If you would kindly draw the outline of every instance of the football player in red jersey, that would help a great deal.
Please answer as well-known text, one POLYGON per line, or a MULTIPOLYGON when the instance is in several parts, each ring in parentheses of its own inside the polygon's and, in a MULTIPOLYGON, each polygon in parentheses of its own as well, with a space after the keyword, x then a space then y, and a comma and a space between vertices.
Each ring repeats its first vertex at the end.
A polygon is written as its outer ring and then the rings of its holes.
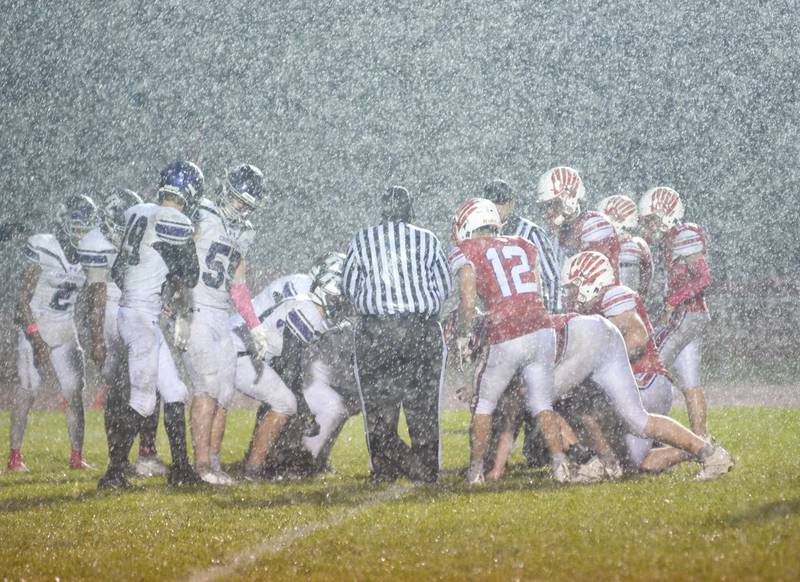
POLYGON ((627 195, 614 195, 605 198, 598 204, 598 210, 606 216, 616 229, 620 243, 620 283, 634 290, 643 298, 647 295, 653 275, 653 269, 652 254, 649 246, 643 238, 633 235, 632 231, 637 227, 639 221, 637 204, 627 195))
POLYGON ((591 250, 604 254, 613 266, 617 283, 619 280, 620 242, 615 227, 606 216, 599 212, 581 210, 581 202, 585 197, 585 190, 582 180, 575 169, 564 166, 551 168, 540 177, 537 185, 538 203, 544 215, 549 230, 560 269, 562 269, 566 258, 580 251, 591 250))
POLYGON ((697 434, 707 436, 707 406, 700 378, 701 346, 703 331, 711 319, 704 297, 705 290, 711 285, 711 277, 706 255, 707 247, 704 229, 695 224, 683 222, 684 208, 677 192, 667 187, 657 187, 647 191, 640 200, 639 209, 642 223, 649 236, 662 242, 663 262, 667 272, 668 290, 660 323, 662 327, 657 331, 656 340, 663 362, 674 371, 680 388, 685 397, 691 426, 697 434))
POLYGON ((552 409, 552 397, 555 338, 550 317, 540 297, 537 264, 538 251, 530 241, 517 237, 497 236, 502 226, 496 207, 488 199, 474 198, 464 203, 457 211, 453 231, 457 245, 450 255, 451 272, 460 280, 458 331, 459 356, 469 351, 469 335, 475 322, 477 299, 481 301, 487 313, 486 341, 488 353, 478 380, 478 397, 471 428, 471 461, 467 476, 468 483, 482 483, 484 479, 484 459, 490 436, 492 415, 500 398, 517 372, 521 371, 527 390, 527 404, 542 431, 553 460, 553 477, 561 482, 569 480, 569 470, 560 435, 560 418, 552 409))
POLYGON ((568 289, 567 304, 581 312, 604 315, 622 334, 629 359, 638 384, 640 399, 622 399, 609 395, 613 406, 625 423, 630 434, 626 439, 634 463, 642 464, 654 439, 686 452, 700 459, 703 464, 700 479, 711 478, 727 472, 733 465, 733 457, 719 445, 710 444, 672 419, 662 415, 667 413, 671 405, 671 384, 656 349, 651 327, 641 299, 631 289, 615 284, 611 265, 606 257, 597 252, 582 252, 568 259, 561 277, 562 285, 568 289))

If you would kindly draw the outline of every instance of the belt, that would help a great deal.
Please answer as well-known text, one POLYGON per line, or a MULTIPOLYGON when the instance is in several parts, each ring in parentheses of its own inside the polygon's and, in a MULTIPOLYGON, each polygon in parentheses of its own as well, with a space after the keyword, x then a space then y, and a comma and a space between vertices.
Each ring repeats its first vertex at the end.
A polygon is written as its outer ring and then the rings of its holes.
POLYGON ((436 321, 439 314, 430 314, 411 312, 406 313, 384 314, 358 314, 361 318, 372 321, 382 320, 401 321, 436 321))

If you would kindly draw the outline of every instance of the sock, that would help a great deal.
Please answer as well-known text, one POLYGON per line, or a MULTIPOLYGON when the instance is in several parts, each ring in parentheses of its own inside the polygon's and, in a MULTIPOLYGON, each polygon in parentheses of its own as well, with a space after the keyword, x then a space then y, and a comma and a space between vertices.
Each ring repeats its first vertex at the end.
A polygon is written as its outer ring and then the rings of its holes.
POLYGON ((110 429, 107 434, 109 449, 109 472, 117 471, 123 473, 128 463, 128 458, 132 445, 144 419, 141 415, 129 406, 113 412, 107 409, 107 425, 110 429))
POLYGON ((185 406, 183 402, 164 403, 164 423, 168 438, 172 457, 172 463, 173 467, 184 468, 190 466, 187 450, 186 431, 185 406))

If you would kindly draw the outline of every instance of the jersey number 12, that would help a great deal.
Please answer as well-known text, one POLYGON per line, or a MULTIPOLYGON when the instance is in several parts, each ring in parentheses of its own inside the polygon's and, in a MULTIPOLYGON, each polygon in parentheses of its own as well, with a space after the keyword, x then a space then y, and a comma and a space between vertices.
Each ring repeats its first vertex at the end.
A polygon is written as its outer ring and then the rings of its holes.
POLYGON ((511 281, 513 285, 513 292, 505 268, 496 248, 492 247, 486 250, 486 256, 492 265, 493 271, 503 297, 533 293, 539 291, 535 281, 523 281, 523 276, 533 273, 526 253, 520 246, 511 245, 502 247, 503 257, 508 261, 517 259, 510 270, 511 281))

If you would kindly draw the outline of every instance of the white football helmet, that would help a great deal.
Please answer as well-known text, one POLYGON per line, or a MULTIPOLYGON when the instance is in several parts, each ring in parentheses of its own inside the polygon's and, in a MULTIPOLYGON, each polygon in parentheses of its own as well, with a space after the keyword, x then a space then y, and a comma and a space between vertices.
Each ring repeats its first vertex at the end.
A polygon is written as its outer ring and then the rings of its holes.
POLYGON ((131 207, 135 205, 143 202, 142 198, 136 193, 131 190, 123 188, 114 188, 105 194, 99 206, 99 214, 103 231, 107 235, 114 246, 119 247, 126 228, 124 217, 125 212, 131 207))
POLYGON ((636 203, 627 195, 613 195, 602 199, 598 206, 598 210, 604 214, 618 230, 630 230, 635 228, 638 223, 638 211, 636 203))
POLYGON ((567 259, 562 272, 561 281, 561 287, 577 286, 577 300, 579 304, 587 304, 595 300, 603 289, 615 283, 615 277, 613 268, 607 257, 600 253, 593 251, 583 251, 567 259))
POLYGON ((562 202, 562 213, 555 218, 553 222, 556 226, 560 226, 570 216, 577 214, 580 210, 580 201, 585 198, 585 190, 582 180, 576 170, 565 166, 559 166, 549 170, 540 177, 537 186, 537 201, 540 205, 557 199, 562 202))
POLYGON ((452 238, 454 238, 456 243, 472 238, 472 234, 477 230, 484 227, 494 227, 500 230, 502 225, 498 211, 494 203, 487 199, 483 198, 472 198, 461 205, 458 209, 455 216, 452 233, 452 238))
POLYGON ((82 194, 70 195, 64 202, 59 205, 57 212, 58 219, 65 234, 69 242, 75 247, 85 235, 99 224, 97 207, 91 197, 82 194))
POLYGON ((677 192, 671 188, 667 187, 656 187, 646 191, 639 203, 639 213, 642 218, 653 216, 659 218, 659 228, 663 233, 680 223, 684 216, 684 207, 677 192))

